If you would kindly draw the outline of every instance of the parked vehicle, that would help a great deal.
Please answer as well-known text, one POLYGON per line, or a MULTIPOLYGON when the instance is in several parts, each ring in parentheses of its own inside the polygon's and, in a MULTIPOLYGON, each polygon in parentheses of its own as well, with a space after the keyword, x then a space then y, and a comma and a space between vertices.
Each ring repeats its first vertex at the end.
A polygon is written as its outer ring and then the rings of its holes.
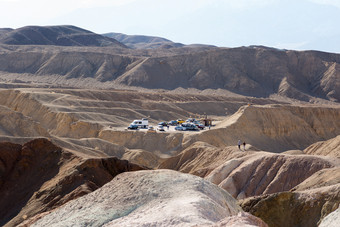
POLYGON ((176 120, 172 120, 168 122, 168 125, 176 126, 178 123, 176 120))
POLYGON ((204 125, 199 123, 200 124, 196 124, 197 127, 201 130, 205 129, 205 126, 204 125))
POLYGON ((177 122, 177 124, 181 124, 185 122, 184 120, 180 119, 178 119, 177 122))
POLYGON ((133 125, 137 125, 138 128, 148 128, 148 119, 145 118, 141 120, 135 120, 130 124, 133 125))
POLYGON ((158 124, 158 125, 167 126, 169 124, 165 122, 161 122, 159 123, 158 124))
POLYGON ((164 126, 160 125, 158 125, 157 130, 160 131, 165 131, 164 128, 164 126))
POLYGON ((194 131, 195 131, 199 130, 197 126, 191 123, 183 123, 182 126, 183 127, 187 130, 194 131))
POLYGON ((184 131, 187 129, 182 126, 177 126, 176 125, 175 130, 180 131, 184 131))
POLYGON ((138 129, 138 125, 132 124, 131 123, 128 127, 128 129, 133 130, 137 130, 138 129))

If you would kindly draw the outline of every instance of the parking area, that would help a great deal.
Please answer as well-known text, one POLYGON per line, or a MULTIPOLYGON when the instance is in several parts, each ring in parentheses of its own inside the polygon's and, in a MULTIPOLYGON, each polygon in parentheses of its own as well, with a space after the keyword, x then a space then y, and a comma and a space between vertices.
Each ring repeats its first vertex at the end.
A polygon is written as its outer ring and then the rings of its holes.
MULTIPOLYGON (((177 132, 184 133, 197 133, 203 131, 201 130, 194 131, 192 130, 193 131, 187 130, 175 130, 175 127, 177 126, 169 126, 169 128, 165 127, 164 126, 164 131, 162 131, 156 128, 158 127, 156 126, 149 125, 154 128, 150 130, 149 128, 145 129, 144 128, 140 128, 136 130, 128 130, 130 131, 141 131, 148 132, 165 133, 179 133, 177 132)), ((125 128, 127 130, 129 129, 125 128)), ((205 128, 204 130, 206 130, 205 128)))
POLYGON ((206 130, 211 128, 212 127, 206 124, 212 124, 212 120, 208 119, 203 119, 197 120, 192 118, 188 118, 187 120, 178 119, 178 120, 165 121, 159 122, 155 124, 148 121, 149 120, 145 118, 141 120, 135 120, 125 129, 128 130, 142 131, 153 132, 161 132, 159 133, 166 132, 199 132, 203 130, 206 130))

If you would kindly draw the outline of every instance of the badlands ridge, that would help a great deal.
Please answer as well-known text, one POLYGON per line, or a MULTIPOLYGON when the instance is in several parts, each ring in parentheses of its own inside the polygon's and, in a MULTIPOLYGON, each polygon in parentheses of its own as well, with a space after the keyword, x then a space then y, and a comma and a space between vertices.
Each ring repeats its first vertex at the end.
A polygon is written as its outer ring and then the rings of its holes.
POLYGON ((299 52, 262 47, 222 48, 201 45, 187 46, 156 37, 129 37, 121 35, 120 44, 112 35, 102 36, 73 26, 33 27, 0 30, 0 183, 0 225, 7 226, 283 226, 337 226, 339 218, 340 188, 340 112, 339 55, 319 52, 299 52), (149 124, 155 126, 162 121, 206 117, 213 120, 213 127, 198 131, 175 131, 172 126, 164 131, 127 130, 127 126, 135 119, 149 118, 149 124), (245 151, 237 147, 238 139, 246 142, 245 151), (23 43, 16 43, 19 37, 27 37, 23 43))

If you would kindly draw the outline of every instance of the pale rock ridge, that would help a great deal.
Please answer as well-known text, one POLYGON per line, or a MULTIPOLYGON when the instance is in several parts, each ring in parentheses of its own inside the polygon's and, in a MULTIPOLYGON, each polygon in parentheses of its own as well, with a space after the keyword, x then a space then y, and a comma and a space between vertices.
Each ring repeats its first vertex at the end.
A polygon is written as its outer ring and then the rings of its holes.
POLYGON ((340 135, 337 136, 337 137, 330 139, 326 141, 321 141, 311 145, 304 150, 305 153, 313 155, 320 155, 336 157, 340 158, 340 135))
POLYGON ((48 214, 35 222, 32 226, 81 226, 85 225, 90 226, 177 226, 211 225, 225 218, 236 215, 241 211, 240 207, 236 205, 236 200, 231 197, 227 192, 204 180, 202 178, 169 170, 156 170, 154 171, 142 171, 120 174, 101 188, 92 193, 72 201, 48 214))
POLYGON ((145 150, 139 149, 132 149, 126 151, 120 159, 127 160, 132 163, 133 163, 150 168, 155 168, 159 165, 160 159, 157 155, 145 150))
POLYGON ((88 137, 96 137, 96 136, 101 128, 100 124, 93 124, 89 122, 82 121, 71 114, 61 112, 53 111, 49 107, 44 105, 40 102, 35 99, 33 94, 17 91, 19 90, 8 90, 4 91, 1 91, 0 101, 0 105, 3 105, 21 113, 26 116, 30 116, 33 120, 39 122, 41 126, 47 130, 51 134, 64 137, 71 137, 75 138, 88 137))
POLYGON ((6 136, 17 137, 48 137, 49 135, 48 131, 37 122, 33 121, 30 117, 24 116, 22 113, 14 111, 6 107, 2 106, 0 106, 0 135, 6 136))
POLYGON ((186 136, 183 141, 184 149, 186 144, 190 145, 195 141, 203 141, 220 147, 236 145, 239 139, 244 140, 247 144, 251 144, 259 149, 277 153, 293 149, 304 149, 308 146, 318 141, 334 138, 340 134, 340 109, 337 107, 316 107, 310 106, 306 107, 294 106, 272 105, 257 106, 257 105, 243 106, 232 116, 221 123, 213 130, 207 130, 197 135, 186 136))
POLYGON ((334 165, 331 161, 321 158, 304 155, 297 155, 299 156, 290 155, 274 154, 262 152, 258 152, 244 157, 230 160, 213 170, 205 179, 219 186, 229 192, 234 198, 241 199, 248 197, 257 195, 274 193, 284 191, 288 191, 309 177, 314 173, 322 169, 327 168, 334 167, 334 165))
MULTIPOLYGON (((330 186, 338 184, 340 184, 340 168, 339 164, 336 167, 323 169, 316 172, 312 175, 296 186, 291 190, 294 191, 301 191, 305 190, 316 189, 322 187, 330 186)), ((340 160, 337 160, 338 164, 340 160)))
POLYGON ((89 154, 89 157, 110 157, 114 156, 121 159, 123 156, 128 150, 127 148, 123 147, 113 143, 111 143, 105 140, 102 140, 98 138, 88 138, 74 139, 70 138, 52 137, 52 141, 59 146, 60 146, 66 149, 72 150, 72 152, 80 156, 87 156, 84 154, 89 154))
POLYGON ((340 222, 340 208, 338 208, 338 209, 327 215, 321 222, 319 226, 320 227, 338 227, 340 222))
POLYGON ((177 153, 181 147, 181 143, 183 138, 183 133, 153 133, 142 131, 144 132, 128 131, 119 131, 103 130, 99 132, 98 138, 123 146, 129 149, 141 149, 146 150, 155 154, 162 158, 167 158, 177 153))
POLYGON ((195 142, 175 156, 166 159, 157 167, 160 169, 171 169, 186 173, 188 173, 202 177, 206 176, 213 170, 227 161, 234 158, 239 158, 247 155, 249 153, 240 152, 237 147, 226 147, 223 149, 204 142, 195 142))
MULTIPOLYGON (((209 226, 210 227, 257 227, 267 227, 269 226, 260 219, 246 212, 242 212, 244 213, 240 213, 236 216, 232 216, 224 219, 215 224, 209 226)), ((202 226, 200 227, 204 227, 204 226, 202 226)))

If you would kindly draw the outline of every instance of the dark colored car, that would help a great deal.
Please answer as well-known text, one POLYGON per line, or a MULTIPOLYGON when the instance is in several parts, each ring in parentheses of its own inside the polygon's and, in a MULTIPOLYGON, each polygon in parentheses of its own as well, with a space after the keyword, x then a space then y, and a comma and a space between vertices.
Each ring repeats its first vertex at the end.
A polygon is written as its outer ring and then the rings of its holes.
POLYGON ((196 124, 196 126, 200 129, 202 130, 206 127, 202 124, 196 124))
POLYGON ((199 130, 197 126, 191 123, 183 123, 182 126, 183 127, 187 130, 194 131, 195 131, 199 130))
POLYGON ((133 130, 134 130, 138 129, 138 125, 132 124, 128 126, 128 129, 133 130))
POLYGON ((162 122, 158 123, 158 125, 166 126, 169 125, 165 122, 162 122))

